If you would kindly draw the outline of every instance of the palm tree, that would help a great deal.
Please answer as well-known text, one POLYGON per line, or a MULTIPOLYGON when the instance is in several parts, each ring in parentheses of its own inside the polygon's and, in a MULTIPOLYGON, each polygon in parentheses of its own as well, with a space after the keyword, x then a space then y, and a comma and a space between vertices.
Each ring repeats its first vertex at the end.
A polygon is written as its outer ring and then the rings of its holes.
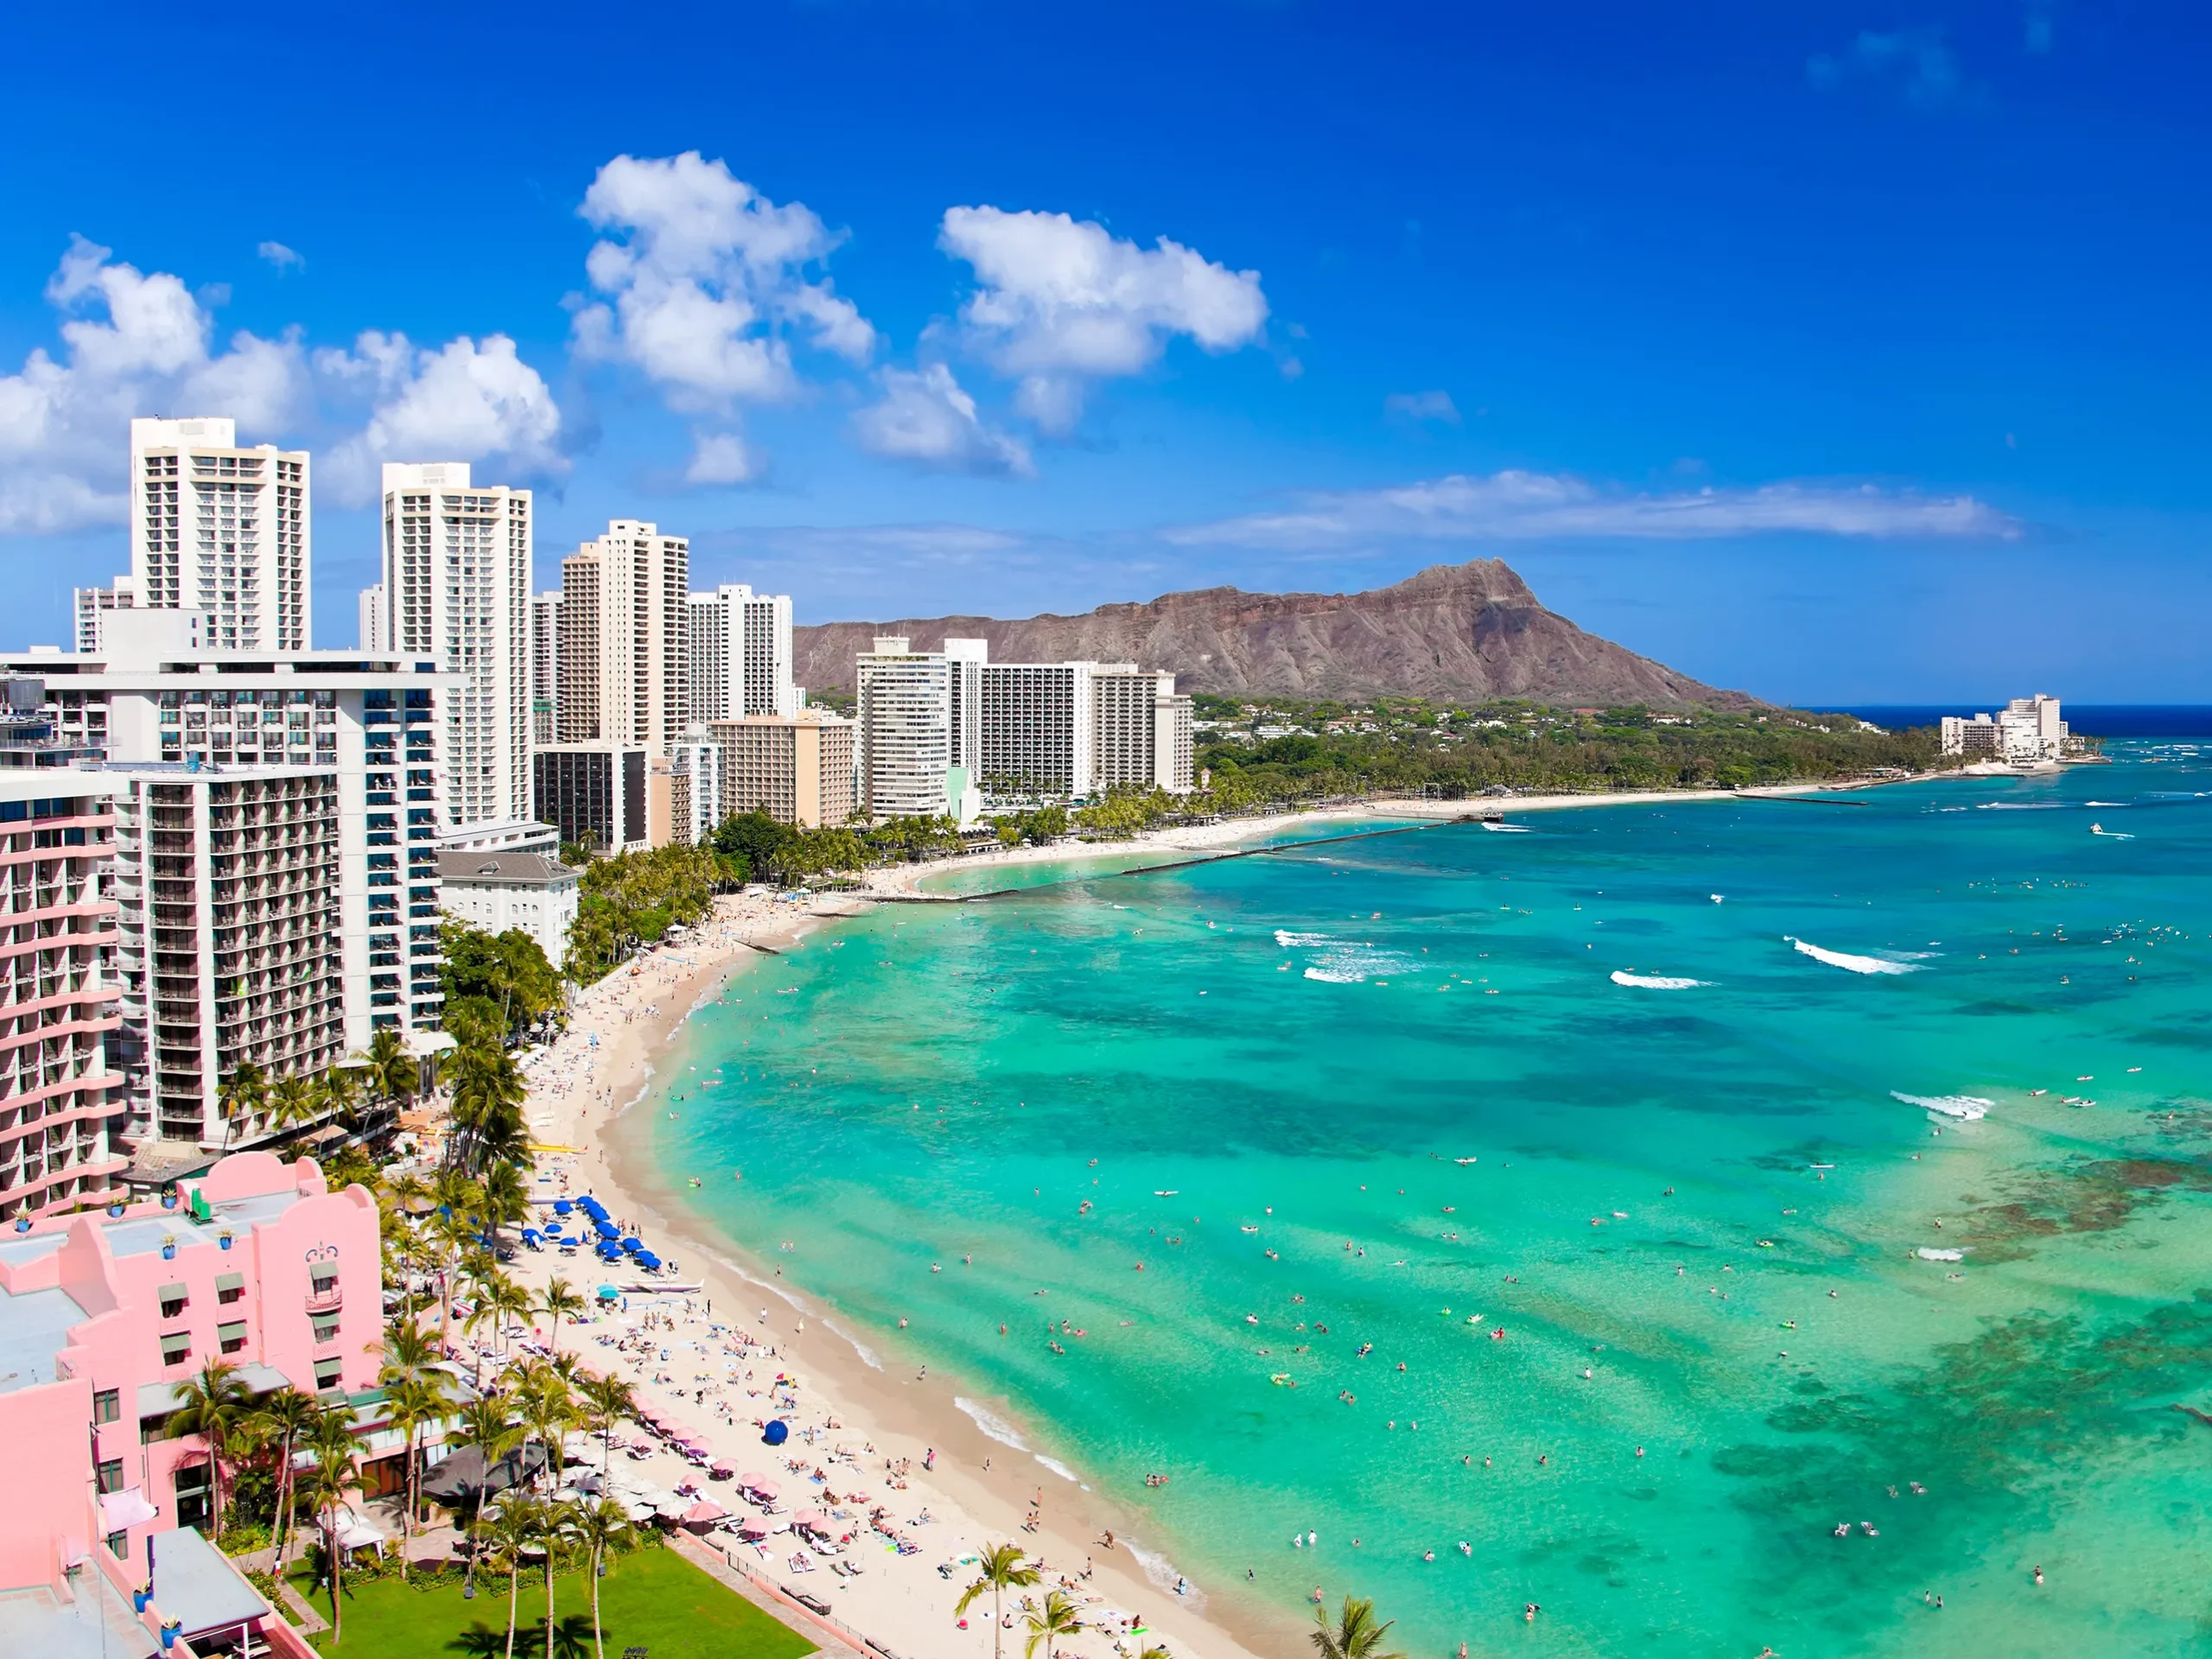
POLYGON ((354 1481, 353 1439, 348 1429, 343 1446, 330 1444, 317 1446, 317 1461, 308 1473, 300 1489, 323 1522, 325 1552, 331 1573, 333 1644, 342 1639, 342 1573, 346 1551, 340 1542, 338 1515, 354 1481))
POLYGON ((546 1634, 545 1659, 553 1659, 555 1625, 555 1571, 558 1557, 572 1547, 577 1537, 576 1513, 578 1506, 572 1502, 544 1501, 537 1505, 537 1539, 543 1551, 546 1634))
POLYGON ((1309 1634, 1312 1642, 1321 1659, 1405 1659, 1402 1654, 1382 1651, 1382 1640, 1395 1621, 1376 1622, 1373 1600, 1346 1596, 1336 1624, 1332 1624, 1326 1608, 1316 1607, 1317 1629, 1309 1634))
POLYGON ((1039 1570, 1026 1565, 1021 1549, 1012 1543, 987 1547, 980 1559, 977 1579, 967 1586, 955 1609, 957 1618, 987 1591, 994 1600, 994 1659, 1001 1653, 1002 1623, 1001 1598, 1006 1590, 1027 1587, 1039 1582, 1039 1570))
POLYGON ((525 1549, 535 1541, 539 1529, 536 1513, 540 1504, 517 1487, 505 1493, 490 1528, 494 1569, 507 1571, 510 1580, 510 1609, 505 1651, 506 1659, 512 1659, 518 1608, 518 1579, 525 1549))
POLYGON ((525 1447, 533 1438, 546 1448, 548 1478, 556 1478, 563 1465, 562 1443, 565 1432, 578 1422, 577 1410, 567 1380, 548 1367, 534 1370, 518 1389, 518 1402, 523 1423, 525 1447))
POLYGON ((497 1274, 486 1293, 488 1299, 501 1313, 500 1327, 502 1351, 504 1354, 510 1327, 526 1325, 537 1305, 526 1288, 515 1280, 497 1274))
POLYGON ((423 1428, 442 1421, 451 1409, 445 1373, 428 1370, 419 1375, 401 1376, 387 1384, 386 1397, 390 1426, 404 1433, 405 1448, 401 1546, 401 1578, 405 1581, 409 1569, 407 1550, 419 1500, 420 1470, 417 1455, 417 1438, 423 1428))
POLYGON ((502 1227, 519 1222, 532 1214, 532 1208, 528 1192, 514 1164, 502 1161, 492 1164, 483 1173, 479 1192, 480 1214, 490 1234, 495 1257, 499 1250, 502 1227))
POLYGON ((1042 1607, 1030 1606, 1024 1617, 1030 1635, 1025 1645, 1025 1659, 1033 1659, 1040 1643, 1046 1646, 1047 1659, 1052 1659, 1052 1643, 1059 1637, 1074 1635, 1084 1629, 1077 1607, 1065 1592, 1056 1589, 1050 1591, 1042 1607))
MULTIPOLYGON (((260 1114, 267 1105, 268 1082, 266 1074, 259 1065, 251 1061, 240 1061, 219 1089, 219 1109, 228 1123, 260 1114)), ((230 1136, 226 1127, 226 1140, 230 1136)))
POLYGON ((252 1408, 254 1395, 239 1374, 239 1366, 214 1357, 205 1362, 200 1372, 175 1386, 176 1408, 166 1421, 165 1432, 171 1436, 196 1434, 207 1440, 211 1472, 213 1503, 209 1532, 219 1539, 222 1517, 222 1463, 252 1408))
POLYGON ((271 1128, 281 1130, 311 1121, 321 1113, 321 1106, 316 1088, 297 1073, 279 1077, 269 1092, 269 1114, 271 1128))
POLYGON ((592 1589, 592 1619, 596 1659, 605 1659, 600 1611, 600 1580, 605 1573, 605 1556, 625 1547, 633 1536, 631 1525, 620 1506, 602 1497, 595 1502, 575 1506, 573 1522, 575 1540, 587 1552, 592 1589))
POLYGON ((282 1577, 284 1549, 291 1525, 291 1497, 295 1478, 294 1455, 321 1408, 311 1396, 289 1386, 263 1396, 254 1419, 264 1438, 275 1444, 278 1459, 278 1498, 276 1514, 276 1573, 282 1577))
POLYGON ((461 1166, 477 1173, 499 1161, 524 1164, 531 1162, 521 1110, 528 1089, 518 1066, 504 1050, 493 1045, 470 1045, 454 1051, 450 1064, 452 1119, 455 1131, 449 1141, 449 1157, 461 1166))
POLYGON ((547 1284, 540 1306, 550 1319, 552 1328, 552 1347, 557 1354, 560 1324, 563 1317, 575 1318, 586 1310, 588 1304, 585 1298, 560 1277, 553 1277, 547 1284))
POLYGON ((408 1049, 404 1039, 396 1028, 386 1027, 376 1029, 364 1057, 368 1062, 367 1076, 371 1085, 382 1097, 395 1103, 413 1099, 417 1089, 420 1073, 419 1061, 408 1049))
POLYGON ((321 1107, 340 1119, 348 1118, 361 1089, 361 1078, 355 1070, 344 1066, 333 1066, 322 1073, 315 1086, 321 1107))
POLYGON ((586 1421, 603 1438, 602 1484, 611 1471, 611 1437, 614 1423, 623 1417, 634 1416, 637 1408, 634 1390, 626 1379, 613 1374, 587 1376, 577 1387, 578 1401, 586 1421))
POLYGON ((401 1317, 390 1321, 383 1347, 385 1358, 378 1375, 379 1384, 387 1385, 404 1378, 419 1378, 435 1370, 442 1353, 433 1335, 410 1319, 401 1317))
POLYGON ((449 1432, 448 1444, 474 1447, 481 1460, 484 1472, 478 1484, 474 1518, 471 1525, 468 1577, 472 1584, 481 1537, 481 1509, 493 1465, 512 1454, 522 1442, 522 1430, 512 1422, 509 1402, 502 1395, 482 1395, 465 1402, 457 1414, 454 1428, 449 1432))

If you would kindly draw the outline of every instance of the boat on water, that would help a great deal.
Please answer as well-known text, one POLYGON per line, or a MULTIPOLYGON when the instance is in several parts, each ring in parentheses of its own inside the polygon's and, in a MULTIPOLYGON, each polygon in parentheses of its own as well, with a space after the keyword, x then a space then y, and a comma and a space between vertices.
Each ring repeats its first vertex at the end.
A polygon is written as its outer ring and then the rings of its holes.
POLYGON ((1529 833, 1528 826, 1510 824, 1501 820, 1482 819, 1478 823, 1485 831, 1497 833, 1529 833))
POLYGON ((2134 839, 2134 836, 2129 833, 2105 830, 2100 823, 2093 822, 2089 830, 2093 835, 2116 839, 2134 839))
POLYGON ((1179 1195, 1179 1189, 1166 1189, 1164 1190, 1154 1190, 1154 1196, 1162 1198, 1179 1195))

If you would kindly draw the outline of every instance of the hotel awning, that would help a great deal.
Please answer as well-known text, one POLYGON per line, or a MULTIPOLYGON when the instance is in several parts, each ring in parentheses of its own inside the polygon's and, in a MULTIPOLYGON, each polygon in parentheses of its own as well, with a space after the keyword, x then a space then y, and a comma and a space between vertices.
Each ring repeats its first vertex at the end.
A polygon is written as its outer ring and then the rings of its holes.
POLYGON ((215 1286, 218 1293, 232 1290, 244 1291, 245 1285, 244 1274, 234 1273, 219 1274, 215 1281, 215 1286))
POLYGON ((248 1325, 243 1321, 218 1324, 217 1330, 219 1342, 245 1341, 248 1335, 248 1325))
MULTIPOLYGON (((137 1391, 137 1415, 141 1419, 155 1416, 164 1416, 178 1408, 177 1390, 174 1385, 164 1382, 140 1384, 137 1391)), ((276 1368, 264 1363, 256 1363, 240 1367, 236 1374, 245 1387, 257 1395, 294 1386, 289 1377, 276 1368)))
POLYGON ((160 1286, 158 1292, 158 1299, 164 1301, 186 1300, 188 1294, 188 1287, 181 1281, 160 1286))

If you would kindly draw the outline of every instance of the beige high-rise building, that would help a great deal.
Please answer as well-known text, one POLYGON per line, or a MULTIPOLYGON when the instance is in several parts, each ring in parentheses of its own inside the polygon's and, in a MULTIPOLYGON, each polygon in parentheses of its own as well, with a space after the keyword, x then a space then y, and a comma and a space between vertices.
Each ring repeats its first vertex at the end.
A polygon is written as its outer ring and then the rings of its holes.
POLYGON ((642 745, 657 759, 670 754, 689 723, 688 607, 688 540, 661 534, 652 523, 614 519, 605 534, 563 560, 557 644, 556 735, 564 743, 608 741, 642 745))
POLYGON ((1092 790, 1100 792, 1118 785, 1151 785, 1174 793, 1190 793, 1193 784, 1194 748, 1192 697, 1175 693, 1175 677, 1166 671, 1141 671, 1126 664, 1101 665, 1091 678, 1096 733, 1092 746, 1092 790))
POLYGON ((707 721, 707 729, 721 750, 723 816, 760 811, 784 824, 810 828, 842 824, 855 809, 855 723, 826 710, 809 709, 793 716, 764 715, 707 721))
POLYGON ((200 611, 205 617, 204 647, 216 652, 305 652, 311 645, 311 524, 308 453, 264 446, 238 448, 233 420, 210 417, 189 419, 134 418, 130 426, 131 575, 116 584, 115 607, 200 611))
POLYGON ((451 835, 477 825, 527 820, 532 812, 531 492, 473 482, 467 462, 385 463, 383 469, 383 590, 380 607, 390 651, 436 660, 440 670, 461 677, 461 688, 444 702, 444 829, 451 835))
POLYGON ((559 676, 559 633, 562 593, 557 590, 533 594, 531 603, 531 698, 533 743, 543 744, 556 741, 556 715, 559 676))

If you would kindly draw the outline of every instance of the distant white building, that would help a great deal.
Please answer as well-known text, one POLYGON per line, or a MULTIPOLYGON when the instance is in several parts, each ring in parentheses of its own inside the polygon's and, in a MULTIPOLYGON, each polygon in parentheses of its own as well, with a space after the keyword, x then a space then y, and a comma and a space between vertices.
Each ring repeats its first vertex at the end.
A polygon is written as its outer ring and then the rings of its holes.
POLYGON ((2070 733, 2062 716, 2059 699, 2038 693, 2031 696, 2012 699, 2003 713, 1943 717, 1941 723, 1941 747, 1943 754, 1986 759, 2017 765, 2031 765, 2060 759, 2068 750, 2070 733))
MULTIPOLYGON (((133 419, 130 435, 130 607, 203 613, 207 649, 226 652, 296 652, 311 646, 311 523, 308 454, 266 445, 240 448, 231 418, 133 419)), ((117 582, 118 609, 126 582, 117 582)))
POLYGON ((531 602, 531 710, 533 744, 554 742, 559 683, 559 639, 562 594, 559 589, 533 594, 531 602))
POLYGON ((385 590, 381 582, 360 590, 359 594, 357 624, 359 645, 364 652, 388 649, 384 604, 385 590))

